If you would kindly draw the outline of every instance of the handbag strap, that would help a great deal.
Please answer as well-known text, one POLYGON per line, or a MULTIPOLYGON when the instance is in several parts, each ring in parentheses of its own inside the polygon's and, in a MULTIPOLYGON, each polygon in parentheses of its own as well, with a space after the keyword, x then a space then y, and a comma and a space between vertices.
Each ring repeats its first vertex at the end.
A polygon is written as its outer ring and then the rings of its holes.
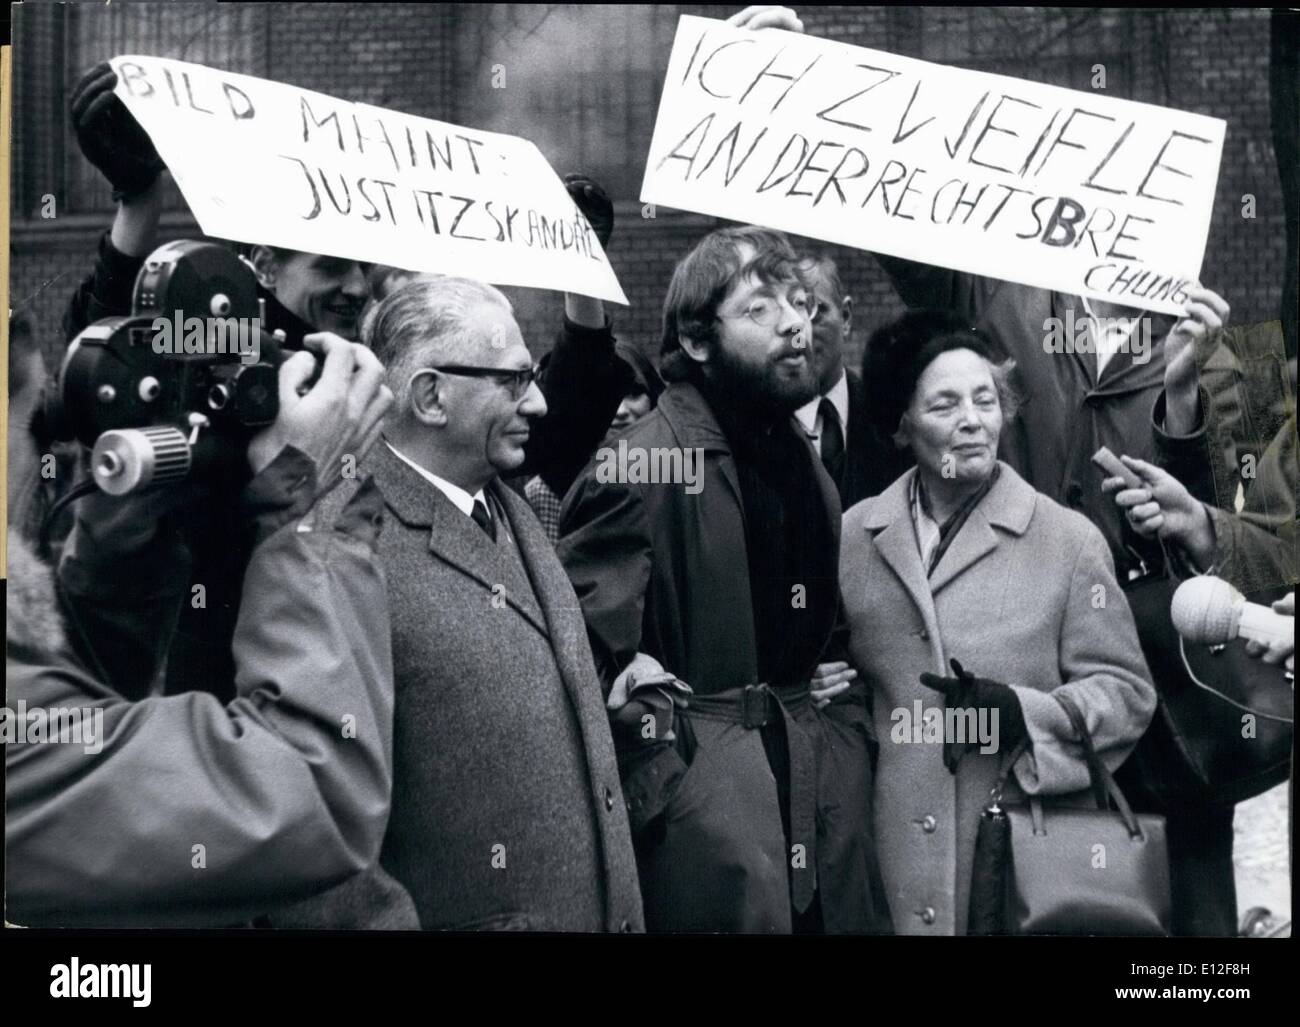
POLYGON ((1083 746, 1097 807, 1100 811, 1108 809, 1107 794, 1113 800, 1118 813, 1131 837, 1141 837, 1141 830, 1130 806, 1111 773, 1098 756, 1084 717, 1071 697, 1058 693, 1055 697, 1064 710, 1083 746))
POLYGON ((1009 753, 991 790, 991 798, 990 809, 997 811, 1007 782, 1015 764, 1028 749, 1031 742, 1027 733, 1013 748, 1009 753))

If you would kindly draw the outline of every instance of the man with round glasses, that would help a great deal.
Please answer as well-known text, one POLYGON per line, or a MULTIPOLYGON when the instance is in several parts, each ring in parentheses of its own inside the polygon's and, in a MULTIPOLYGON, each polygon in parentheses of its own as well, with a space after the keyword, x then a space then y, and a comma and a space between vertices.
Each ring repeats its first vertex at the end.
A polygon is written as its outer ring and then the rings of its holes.
POLYGON ((838 564, 840 505, 832 482, 791 414, 817 394, 809 349, 815 303, 787 238, 769 229, 744 227, 714 231, 677 265, 665 300, 661 372, 668 384, 655 409, 619 439, 633 458, 692 468, 689 482, 633 475, 612 482, 599 464, 589 466, 566 498, 561 514, 559 553, 577 592, 611 715, 649 929, 658 931, 765 932, 889 931, 870 827, 870 729, 862 687, 855 683, 821 710, 810 699, 810 682, 822 660, 840 659, 838 564))

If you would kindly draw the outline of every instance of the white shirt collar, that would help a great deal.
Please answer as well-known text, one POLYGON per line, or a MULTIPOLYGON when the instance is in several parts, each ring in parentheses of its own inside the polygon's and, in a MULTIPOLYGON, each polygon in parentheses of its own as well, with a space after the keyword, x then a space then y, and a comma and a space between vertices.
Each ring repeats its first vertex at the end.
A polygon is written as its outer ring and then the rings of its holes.
POLYGON ((805 432, 814 443, 819 443, 822 429, 820 413, 820 403, 823 398, 828 398, 839 415, 841 428, 846 438, 849 414, 849 397, 846 371, 842 371, 841 375, 835 384, 824 396, 820 395, 796 410, 795 415, 805 432))
POLYGON ((1128 345, 1127 340, 1137 325, 1140 317, 1126 318, 1116 318, 1108 322, 1104 335, 1100 329, 1101 324, 1087 297, 1081 297, 1086 315, 1090 323, 1089 328, 1096 356, 1098 379, 1115 353, 1128 345))
POLYGON ((392 453, 438 489, 465 515, 471 516, 475 501, 483 501, 486 507, 485 492, 481 489, 471 496, 467 491, 420 466, 396 449, 388 440, 384 439, 384 443, 392 453))

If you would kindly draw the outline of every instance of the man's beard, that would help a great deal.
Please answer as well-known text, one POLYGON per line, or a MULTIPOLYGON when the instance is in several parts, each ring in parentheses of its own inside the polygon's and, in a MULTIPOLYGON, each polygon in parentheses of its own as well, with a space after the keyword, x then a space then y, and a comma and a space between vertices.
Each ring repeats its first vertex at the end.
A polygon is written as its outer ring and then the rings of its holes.
POLYGON ((712 355, 713 372, 710 376, 715 387, 729 395, 734 403, 778 414, 791 413, 818 395, 817 384, 806 349, 803 375, 796 378, 782 376, 777 365, 770 361, 758 366, 737 360, 731 353, 715 344, 712 355))

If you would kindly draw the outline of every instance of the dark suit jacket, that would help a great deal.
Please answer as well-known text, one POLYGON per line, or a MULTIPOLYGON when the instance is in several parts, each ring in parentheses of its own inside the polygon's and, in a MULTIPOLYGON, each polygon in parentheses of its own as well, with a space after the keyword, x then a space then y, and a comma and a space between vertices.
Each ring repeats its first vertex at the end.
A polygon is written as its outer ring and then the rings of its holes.
MULTIPOLYGON (((393 806, 381 855, 382 868, 337 897, 317 901, 315 926, 389 926, 401 897, 394 880, 410 895, 424 929, 641 930, 643 925, 635 862, 607 717, 576 595, 528 504, 498 482, 489 487, 505 512, 521 561, 490 541, 475 523, 380 442, 357 477, 374 474, 390 514, 378 549, 387 579, 393 638, 395 691, 393 806), (367 909, 356 909, 358 889, 365 892, 367 909)), ((347 498, 334 494, 324 501, 329 508, 347 498)), ((291 919, 295 927, 311 923, 300 914, 291 919)))
POLYGON ((849 420, 843 470, 836 482, 844 511, 863 499, 880 494, 911 465, 912 461, 874 422, 868 411, 866 391, 861 374, 849 368, 846 372, 849 398, 849 420))

